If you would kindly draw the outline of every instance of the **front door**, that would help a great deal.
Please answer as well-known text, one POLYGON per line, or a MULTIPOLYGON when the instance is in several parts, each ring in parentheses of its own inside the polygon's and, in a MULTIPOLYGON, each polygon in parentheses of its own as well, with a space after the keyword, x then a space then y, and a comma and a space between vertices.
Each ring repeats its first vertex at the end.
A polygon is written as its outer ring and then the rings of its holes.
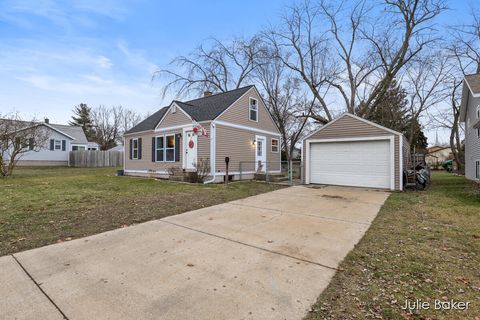
POLYGON ((255 169, 258 173, 258 171, 265 172, 266 170, 266 138, 262 136, 256 136, 256 152, 255 163, 256 161, 255 169))
POLYGON ((186 131, 185 148, 184 154, 185 162, 185 168, 188 169, 196 169, 197 155, 197 135, 192 131, 186 131))

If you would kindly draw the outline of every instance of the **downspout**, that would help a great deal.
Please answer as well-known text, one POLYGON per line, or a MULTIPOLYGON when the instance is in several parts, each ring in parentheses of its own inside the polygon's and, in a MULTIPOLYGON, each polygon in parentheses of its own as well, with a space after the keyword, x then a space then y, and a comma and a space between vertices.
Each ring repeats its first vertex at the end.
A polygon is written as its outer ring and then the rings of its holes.
POLYGON ((210 127, 210 133, 211 137, 210 146, 210 159, 211 173, 212 177, 210 180, 204 181, 204 184, 209 184, 215 182, 216 179, 215 174, 215 170, 216 150, 216 129, 215 124, 212 120, 210 127))

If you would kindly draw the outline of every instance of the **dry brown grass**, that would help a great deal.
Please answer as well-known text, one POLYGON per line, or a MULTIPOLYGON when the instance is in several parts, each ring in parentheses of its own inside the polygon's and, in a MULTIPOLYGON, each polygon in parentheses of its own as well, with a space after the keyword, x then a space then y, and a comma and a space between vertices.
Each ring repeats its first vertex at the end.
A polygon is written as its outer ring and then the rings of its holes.
POLYGON ((328 287, 321 295, 306 319, 480 319, 480 194, 477 186, 463 178, 437 172, 433 177, 433 185, 424 192, 393 193, 383 207, 371 227, 355 249, 350 252, 340 266, 344 271, 337 273, 328 287), (407 299, 411 301, 419 299, 433 303, 433 299, 464 301, 472 302, 467 311, 441 311, 432 309, 411 313, 401 309, 407 299))
POLYGON ((164 217, 274 190, 281 187, 258 182, 237 182, 226 185, 200 185, 131 177, 115 177, 115 168, 97 168, 93 169, 75 168, 43 168, 31 169, 19 168, 12 177, 0 180, 0 256, 57 242, 86 236, 124 226, 164 217))

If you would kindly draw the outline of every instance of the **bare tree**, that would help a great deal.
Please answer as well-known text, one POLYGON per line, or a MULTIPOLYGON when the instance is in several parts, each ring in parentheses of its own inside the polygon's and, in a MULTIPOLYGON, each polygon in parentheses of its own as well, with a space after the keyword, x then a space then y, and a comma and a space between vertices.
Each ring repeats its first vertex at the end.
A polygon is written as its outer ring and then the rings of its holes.
POLYGON ((202 44, 190 54, 186 56, 179 56, 171 61, 168 68, 158 70, 154 75, 154 77, 167 79, 168 83, 163 87, 163 96, 169 91, 174 90, 177 97, 185 96, 193 91, 197 94, 207 90, 223 92, 240 87, 250 80, 257 65, 256 58, 259 53, 259 39, 255 37, 246 40, 240 39, 234 39, 228 43, 224 43, 214 38, 212 38, 202 44))
POLYGON ((120 119, 119 136, 121 137, 127 131, 135 126, 144 119, 140 114, 133 110, 119 106, 114 111, 117 115, 120 119))
POLYGON ((462 139, 464 132, 463 128, 460 123, 460 113, 461 91, 463 81, 463 77, 458 77, 452 76, 449 80, 451 81, 448 87, 449 91, 444 95, 448 102, 447 108, 443 108, 432 114, 431 118, 436 128, 442 128, 450 130, 449 143, 452 153, 457 164, 457 168, 459 172, 463 173, 465 160, 464 149, 462 139))
POLYGON ((391 82, 406 65, 430 45, 439 40, 433 33, 433 19, 447 9, 447 7, 444 0, 384 0, 386 7, 386 12, 389 13, 389 24, 385 26, 381 32, 376 32, 374 27, 362 32, 364 36, 372 46, 372 52, 377 60, 381 62, 381 71, 378 75, 378 80, 375 81, 369 94, 363 105, 365 109, 359 110, 359 115, 367 113, 371 110, 372 102, 381 100, 391 82), (399 39, 398 30, 402 31, 399 39))
POLYGON ((100 146, 101 150, 106 150, 116 146, 117 144, 122 142, 122 138, 123 134, 141 121, 142 119, 141 115, 133 110, 119 106, 108 107, 101 105, 98 107, 91 110, 93 129, 95 133, 95 140, 100 146))
POLYGON ((99 107, 92 109, 92 120, 93 126, 95 133, 95 140, 100 146, 100 150, 106 150, 114 147, 119 136, 119 129, 121 124, 121 120, 119 116, 114 107, 109 108, 101 104, 99 107))
POLYGON ((464 24, 450 28, 451 37, 450 42, 444 45, 451 59, 450 63, 451 65, 447 87, 448 91, 445 97, 449 104, 444 108, 437 108, 437 112, 432 114, 432 118, 438 127, 450 130, 450 134, 449 141, 452 152, 458 167, 459 172, 463 172, 465 158, 463 141, 464 129, 460 121, 460 116, 461 90, 464 76, 473 73, 480 73, 480 15, 477 10, 472 8, 470 21, 464 24))
POLYGON ((341 1, 337 7, 326 1, 315 3, 307 1, 292 7, 284 17, 283 28, 273 28, 265 34, 267 39, 276 49, 277 57, 281 60, 302 79, 321 106, 321 110, 314 110, 311 117, 324 124, 332 119, 332 111, 326 98, 327 94, 340 95, 344 101, 344 109, 362 116, 367 115, 377 101, 381 100, 393 80, 408 63, 436 39, 431 35, 433 20, 446 8, 443 0, 384 0, 384 10, 382 19, 370 14, 370 8, 366 6, 366 0, 341 1), (323 27, 326 19, 328 28, 323 27), (389 22, 381 24, 381 20, 389 22))
POLYGON ((320 11, 318 7, 313 6, 308 2, 291 7, 289 12, 283 17, 283 28, 274 27, 263 33, 263 36, 274 49, 274 58, 279 60, 286 66, 298 75, 318 102, 320 106, 320 110, 315 110, 308 115, 321 123, 326 123, 334 119, 326 101, 325 97, 330 87, 329 80, 333 79, 340 72, 335 60, 331 59, 332 55, 330 51, 328 39, 325 32, 319 32, 316 25, 320 15, 320 11))
POLYGON ((410 145, 413 145, 413 140, 416 136, 415 132, 421 129, 417 127, 421 122, 421 117, 425 116, 431 107, 435 106, 444 101, 448 88, 452 67, 449 63, 449 58, 440 51, 434 51, 418 56, 406 69, 405 76, 403 81, 409 97, 409 115, 411 123, 409 127, 410 132, 408 135, 410 145))
POLYGON ((256 73, 262 94, 265 98, 266 104, 282 136, 282 148, 288 161, 292 160, 293 151, 296 145, 303 136, 304 129, 309 123, 309 115, 312 111, 314 104, 313 100, 308 102, 300 88, 298 79, 292 77, 290 70, 279 59, 269 59, 259 66, 256 73))
POLYGON ((18 114, 11 114, 3 117, 0 114, 0 176, 5 177, 10 176, 13 172, 19 160, 28 152, 37 152, 47 147, 48 134, 48 130, 44 125, 33 120, 29 121, 23 121, 18 114))

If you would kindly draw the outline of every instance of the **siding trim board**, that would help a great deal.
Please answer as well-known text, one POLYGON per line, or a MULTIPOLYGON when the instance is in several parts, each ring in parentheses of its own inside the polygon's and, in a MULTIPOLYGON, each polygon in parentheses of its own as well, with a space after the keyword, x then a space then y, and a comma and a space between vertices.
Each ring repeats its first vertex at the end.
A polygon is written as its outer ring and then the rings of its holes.
POLYGON ((260 129, 255 128, 242 125, 236 124, 229 122, 218 120, 216 120, 215 123, 223 126, 230 127, 238 129, 241 129, 253 132, 261 133, 270 135, 275 136, 281 137, 281 134, 279 133, 274 132, 260 129))

